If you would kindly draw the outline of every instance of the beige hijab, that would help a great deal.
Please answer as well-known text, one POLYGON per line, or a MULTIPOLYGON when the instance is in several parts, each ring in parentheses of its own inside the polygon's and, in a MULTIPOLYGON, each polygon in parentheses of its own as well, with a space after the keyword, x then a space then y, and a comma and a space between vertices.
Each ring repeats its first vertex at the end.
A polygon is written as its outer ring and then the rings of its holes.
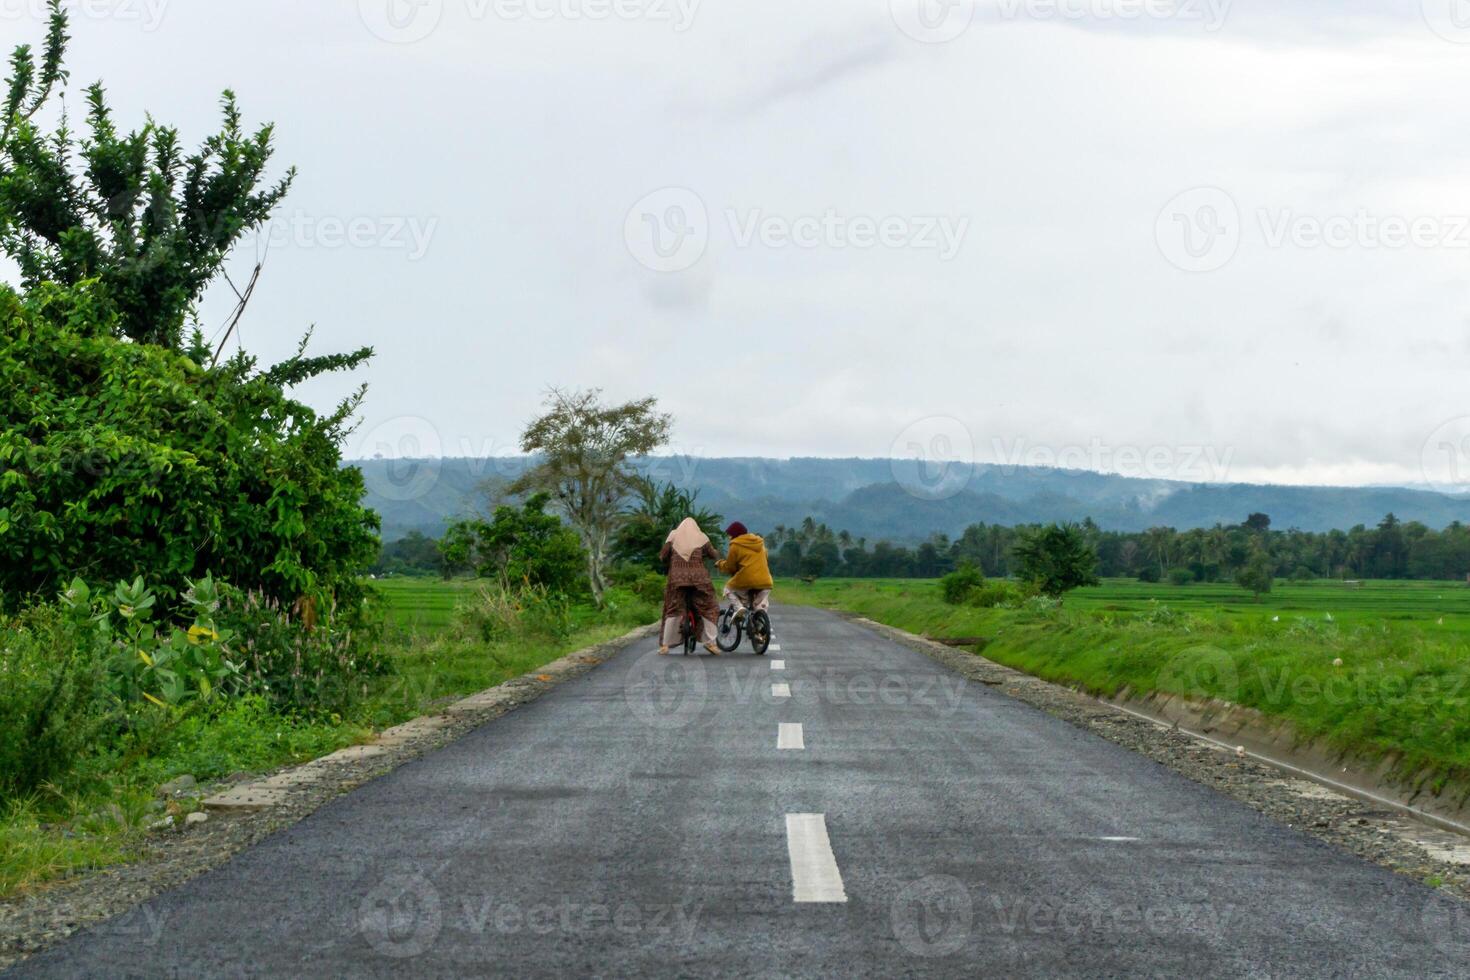
POLYGON ((710 539, 699 527, 693 518, 685 518, 676 529, 671 532, 666 540, 682 560, 689 560, 691 556, 710 543, 710 539))

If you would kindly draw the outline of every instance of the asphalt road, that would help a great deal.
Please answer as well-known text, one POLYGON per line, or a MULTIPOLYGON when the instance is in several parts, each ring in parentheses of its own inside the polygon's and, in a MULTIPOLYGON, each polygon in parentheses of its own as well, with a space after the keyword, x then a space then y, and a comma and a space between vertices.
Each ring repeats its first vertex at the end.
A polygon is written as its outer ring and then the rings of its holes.
POLYGON ((449 746, 335 802, 214 871, 15 969, 16 976, 827 975, 909 975, 1470 976, 1470 917, 1432 890, 1324 846, 1143 758, 955 675, 923 656, 825 612, 781 606, 773 612, 780 651, 765 657, 657 658, 650 641, 449 746))

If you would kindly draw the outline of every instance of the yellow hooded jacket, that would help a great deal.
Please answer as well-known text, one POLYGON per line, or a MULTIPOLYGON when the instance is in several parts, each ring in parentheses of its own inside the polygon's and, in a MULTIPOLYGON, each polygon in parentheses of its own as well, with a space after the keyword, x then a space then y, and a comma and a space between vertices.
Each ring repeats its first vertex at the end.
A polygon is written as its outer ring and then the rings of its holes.
POLYGON ((746 534, 731 540, 728 557, 717 562, 717 566, 720 571, 732 576, 726 587, 733 590, 761 590, 772 589, 774 584, 769 568, 766 549, 762 538, 754 534, 746 534))

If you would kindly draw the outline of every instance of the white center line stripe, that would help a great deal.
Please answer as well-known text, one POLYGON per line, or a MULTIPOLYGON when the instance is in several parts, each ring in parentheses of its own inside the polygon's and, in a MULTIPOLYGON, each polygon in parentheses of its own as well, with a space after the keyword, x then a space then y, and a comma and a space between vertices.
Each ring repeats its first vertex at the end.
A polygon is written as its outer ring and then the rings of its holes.
POLYGON ((793 880, 793 900, 798 903, 845 903, 847 899, 842 880, 830 843, 824 814, 786 814, 788 848, 793 880))
POLYGON ((805 750, 803 726, 799 723, 779 723, 777 750, 805 750))
POLYGON ((770 660, 770 666, 772 670, 785 670, 785 660, 770 660))
POLYGON ((773 698, 789 698, 791 694, 789 685, 784 683, 772 684, 772 694, 773 698))
POLYGON ((768 652, 781 652, 782 648, 779 644, 773 644, 768 647, 768 652))

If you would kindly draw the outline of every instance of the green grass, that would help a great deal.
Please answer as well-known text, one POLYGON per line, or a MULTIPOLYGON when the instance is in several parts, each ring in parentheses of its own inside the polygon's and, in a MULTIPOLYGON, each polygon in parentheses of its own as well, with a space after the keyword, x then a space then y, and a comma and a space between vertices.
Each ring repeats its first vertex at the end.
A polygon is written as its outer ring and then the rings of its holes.
POLYGON ((211 715, 191 715, 140 737, 144 750, 125 756, 105 749, 89 756, 63 787, 53 787, 26 799, 4 801, 0 816, 0 898, 41 886, 73 873, 134 859, 151 823, 171 813, 179 818, 197 803, 188 800, 159 811, 155 793, 158 785, 185 773, 203 782, 242 772, 261 772, 317 758, 342 747, 370 740, 373 733, 538 668, 570 652, 614 638, 658 616, 654 605, 624 600, 614 608, 598 611, 590 603, 571 607, 567 629, 554 635, 519 634, 489 643, 452 629, 456 603, 469 600, 481 582, 399 578, 374 582, 387 626, 381 644, 394 670, 387 676, 374 680, 349 717, 281 717, 260 700, 242 699, 211 715))
POLYGON ((458 579, 446 581, 428 577, 394 577, 375 580, 372 586, 384 608, 389 625, 405 630, 422 632, 440 630, 449 625, 456 603, 474 591, 478 584, 475 580, 458 579))
POLYGON ((1470 776, 1470 589, 1462 583, 1370 582, 1355 590, 1332 582, 1279 587, 1259 604, 1237 587, 1218 585, 1152 585, 1116 580, 1070 594, 1062 608, 982 609, 944 604, 936 582, 856 580, 787 585, 780 593, 782 600, 851 611, 903 629, 943 638, 983 637, 984 656, 1046 679, 1109 695, 1125 690, 1224 698, 1291 721, 1305 735, 1324 737, 1342 749, 1394 757, 1402 770, 1435 769, 1445 778, 1470 776))

